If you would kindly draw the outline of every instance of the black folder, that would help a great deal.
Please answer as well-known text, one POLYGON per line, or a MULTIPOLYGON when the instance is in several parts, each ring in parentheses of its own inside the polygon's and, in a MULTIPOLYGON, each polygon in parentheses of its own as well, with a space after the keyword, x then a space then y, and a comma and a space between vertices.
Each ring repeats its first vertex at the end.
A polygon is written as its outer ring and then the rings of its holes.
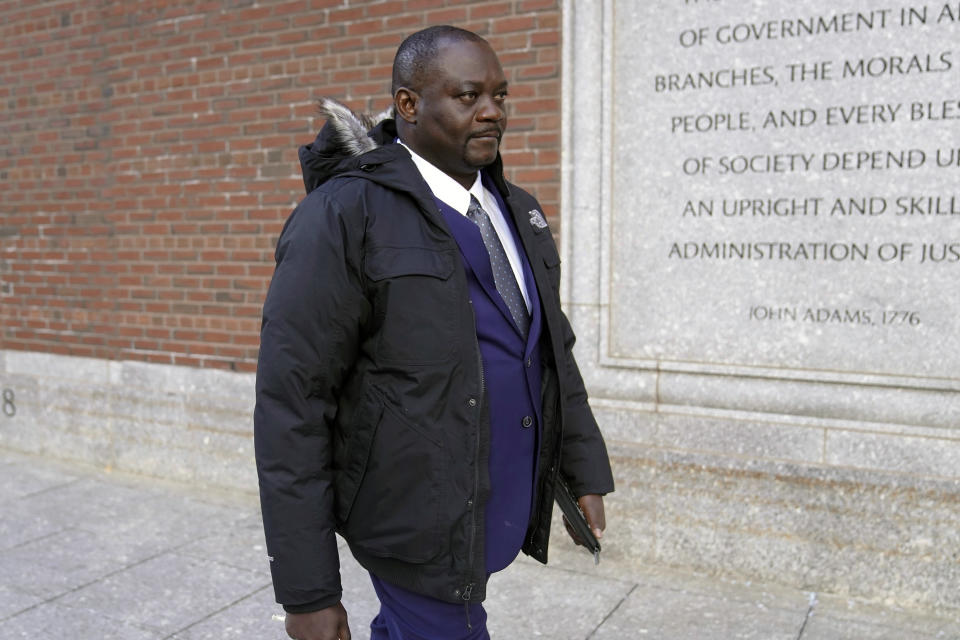
POLYGON ((599 554, 601 550, 601 546, 590 527, 569 486, 561 474, 557 474, 555 485, 555 499, 573 530, 584 544, 589 552, 594 556, 595 564, 599 564, 599 554))

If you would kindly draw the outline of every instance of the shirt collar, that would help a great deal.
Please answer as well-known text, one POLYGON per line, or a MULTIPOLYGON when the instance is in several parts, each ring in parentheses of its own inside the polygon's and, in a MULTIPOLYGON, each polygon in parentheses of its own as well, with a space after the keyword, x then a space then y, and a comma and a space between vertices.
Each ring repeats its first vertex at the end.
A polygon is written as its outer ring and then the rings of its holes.
POLYGON ((486 209, 484 190, 479 170, 474 182, 469 190, 465 189, 455 180, 413 150, 398 139, 398 143, 408 150, 414 163, 432 192, 434 196, 464 215, 466 214, 470 204, 472 194, 486 209))

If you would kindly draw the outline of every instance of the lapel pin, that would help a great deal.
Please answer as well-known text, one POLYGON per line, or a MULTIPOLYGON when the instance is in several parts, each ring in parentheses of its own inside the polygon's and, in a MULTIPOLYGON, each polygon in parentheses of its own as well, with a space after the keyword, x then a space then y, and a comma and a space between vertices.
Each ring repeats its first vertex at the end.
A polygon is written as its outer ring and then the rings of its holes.
POLYGON ((548 225, 542 213, 538 209, 533 209, 528 212, 530 224, 538 231, 546 229, 548 225))

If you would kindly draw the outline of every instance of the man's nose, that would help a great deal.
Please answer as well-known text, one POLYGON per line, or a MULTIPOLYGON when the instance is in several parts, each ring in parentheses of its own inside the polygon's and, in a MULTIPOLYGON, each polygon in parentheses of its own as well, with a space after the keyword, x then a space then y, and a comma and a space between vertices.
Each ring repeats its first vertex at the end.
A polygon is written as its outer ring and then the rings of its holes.
POLYGON ((497 122, 503 120, 505 116, 505 113, 503 107, 491 98, 483 100, 483 101, 477 115, 477 120, 497 122))

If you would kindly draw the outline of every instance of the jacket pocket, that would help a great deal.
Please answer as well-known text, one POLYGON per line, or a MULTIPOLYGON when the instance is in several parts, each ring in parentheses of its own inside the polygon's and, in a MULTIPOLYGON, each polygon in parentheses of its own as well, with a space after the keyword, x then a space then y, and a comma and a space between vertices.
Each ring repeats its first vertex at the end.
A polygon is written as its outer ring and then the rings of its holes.
POLYGON ((560 271, 561 260, 555 244, 552 238, 549 234, 543 234, 537 237, 536 245, 537 251, 542 258, 549 282, 554 291, 559 291, 560 271))
POLYGON ((451 277, 455 269, 455 254, 450 250, 437 250, 421 247, 376 247, 370 249, 365 257, 364 271, 368 284, 373 312, 373 330, 377 333, 376 356, 381 361, 410 364, 428 364, 445 361, 453 351, 456 325, 456 289, 451 277))
POLYGON ((336 473, 334 485, 335 513, 339 530, 347 519, 351 511, 368 462, 373 440, 383 411, 383 406, 377 394, 368 389, 345 424, 339 425, 334 436, 334 446, 333 465, 336 473))
POLYGON ((440 520, 442 497, 442 480, 445 468, 443 447, 426 436, 427 430, 418 428, 396 408, 381 398, 382 409, 364 466, 363 473, 343 527, 343 533, 350 542, 372 554, 421 564, 437 556, 441 549, 440 520))

